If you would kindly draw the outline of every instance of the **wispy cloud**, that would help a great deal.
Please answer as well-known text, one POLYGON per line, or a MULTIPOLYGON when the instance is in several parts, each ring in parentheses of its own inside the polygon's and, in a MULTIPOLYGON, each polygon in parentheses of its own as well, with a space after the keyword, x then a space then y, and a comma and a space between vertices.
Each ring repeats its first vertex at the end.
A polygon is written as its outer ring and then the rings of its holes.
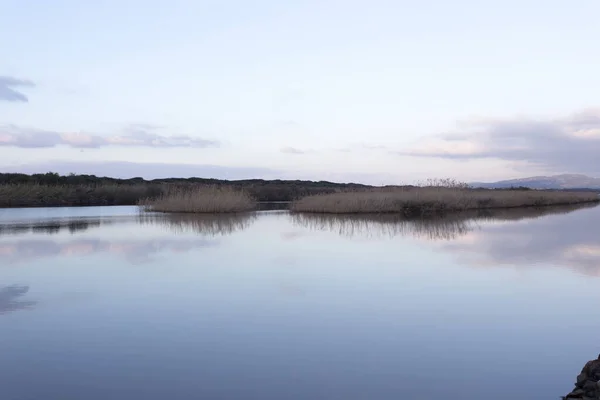
POLYGON ((14 78, 15 77, 4 76, 0 76, 0 100, 15 102, 28 102, 28 97, 24 94, 15 88, 21 88, 34 87, 35 85, 32 81, 14 78))
POLYGON ((389 147, 385 145, 373 143, 361 142, 359 143, 353 143, 346 147, 340 148, 335 148, 334 151, 347 153, 356 151, 360 152, 367 151, 382 151, 389 150, 389 147))
POLYGON ((411 149, 394 153, 402 155, 464 160, 471 159, 494 158, 510 161, 525 161, 552 170, 577 172, 595 174, 600 173, 598 158, 600 151, 600 108, 584 110, 574 114, 555 119, 535 119, 525 118, 503 119, 476 119, 458 124, 456 131, 430 137, 411 149))
POLYGON ((310 149, 306 150, 300 149, 293 147, 291 147, 287 146, 289 147, 284 147, 279 150, 283 153, 295 155, 300 155, 314 152, 315 151, 310 149))
POLYGON ((132 125, 123 130, 122 134, 110 135, 101 135, 78 132, 60 132, 25 128, 13 125, 0 126, 0 146, 9 146, 25 148, 48 148, 63 145, 78 148, 96 148, 110 146, 130 146, 166 148, 173 147, 190 147, 203 148, 220 146, 218 141, 184 135, 162 135, 156 132, 159 128, 146 125, 132 125))

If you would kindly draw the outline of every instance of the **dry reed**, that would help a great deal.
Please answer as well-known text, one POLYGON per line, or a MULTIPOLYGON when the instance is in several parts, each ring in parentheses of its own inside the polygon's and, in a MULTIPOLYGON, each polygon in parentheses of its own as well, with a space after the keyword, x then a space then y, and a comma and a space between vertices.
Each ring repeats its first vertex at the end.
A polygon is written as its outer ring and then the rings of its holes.
POLYGON ((400 188, 375 190, 355 192, 345 192, 305 197, 292 203, 290 210, 295 212, 330 213, 397 213, 408 216, 432 215, 458 211, 501 208, 536 207, 555 205, 563 205, 598 202, 600 198, 597 193, 585 192, 569 192, 538 190, 496 190, 435 187, 419 187, 406 189, 400 188))
POLYGON ((145 211, 182 213, 232 213, 250 211, 255 209, 256 205, 256 201, 244 191, 234 189, 229 187, 211 186, 196 186, 194 187, 174 187, 168 190, 160 196, 143 200, 138 203, 145 211))

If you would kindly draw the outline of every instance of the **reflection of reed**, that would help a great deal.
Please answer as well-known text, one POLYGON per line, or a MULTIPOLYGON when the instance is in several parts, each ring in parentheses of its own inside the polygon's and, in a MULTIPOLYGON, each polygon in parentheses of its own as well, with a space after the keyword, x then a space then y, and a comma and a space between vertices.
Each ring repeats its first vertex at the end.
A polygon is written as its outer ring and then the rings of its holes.
POLYGON ((325 214, 297 213, 291 214, 292 221, 296 224, 310 229, 331 231, 343 236, 354 237, 354 236, 379 237, 409 236, 431 240, 451 240, 466 234, 476 228, 479 221, 514 221, 525 219, 537 218, 548 215, 568 213, 579 209, 593 207, 589 205, 548 207, 540 208, 525 208, 473 211, 450 214, 443 217, 433 218, 408 219, 398 215, 382 214, 325 214))
MULTIPOLYGON (((50 235, 58 233, 66 229, 72 234, 85 231, 93 227, 98 227, 102 224, 100 219, 73 219, 69 220, 62 220, 42 221, 19 223, 0 224, 0 236, 5 235, 16 235, 29 233, 50 235)), ((108 223, 108 221, 104 221, 103 223, 108 223)))
POLYGON ((582 203, 584 204, 573 205, 553 206, 541 207, 537 208, 533 207, 516 208, 508 209, 483 210, 461 214, 469 218, 473 218, 483 220, 487 219, 505 221, 516 221, 524 219, 533 219, 551 215, 556 215, 567 214, 579 210, 598 207, 598 205, 594 203, 582 203))
POLYGON ((256 213, 224 214, 178 214, 174 213, 154 214, 146 214, 142 213, 138 216, 140 224, 150 224, 157 225, 168 228, 172 232, 179 234, 184 233, 194 233, 209 236, 222 236, 229 235, 237 231, 243 230, 247 228, 253 223, 256 218, 256 213))
POLYGON ((313 230, 322 230, 336 232, 342 236, 353 237, 357 236, 374 237, 414 236, 434 240, 448 240, 469 232, 471 229, 466 220, 456 220, 448 218, 409 220, 396 216, 385 215, 353 214, 292 214, 291 218, 294 223, 313 230))

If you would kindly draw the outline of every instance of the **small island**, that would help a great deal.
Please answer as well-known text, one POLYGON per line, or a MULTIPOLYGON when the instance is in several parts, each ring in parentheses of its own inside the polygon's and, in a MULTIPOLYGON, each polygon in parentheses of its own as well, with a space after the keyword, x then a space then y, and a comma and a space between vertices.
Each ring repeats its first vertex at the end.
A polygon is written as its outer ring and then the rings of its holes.
POLYGON ((428 216, 453 212, 475 210, 526 207, 539 207, 591 203, 600 201, 599 194, 590 192, 577 192, 542 190, 513 190, 476 189, 464 187, 454 187, 430 186, 430 187, 379 189, 308 196, 293 202, 290 208, 293 212, 328 213, 339 214, 382 213, 395 213, 407 216, 428 216))
POLYGON ((202 187, 195 186, 189 188, 181 187, 177 187, 167 191, 157 197, 144 199, 138 203, 144 211, 161 212, 188 213, 235 213, 251 211, 255 209, 257 204, 256 200, 246 192, 229 187, 210 186, 202 187))

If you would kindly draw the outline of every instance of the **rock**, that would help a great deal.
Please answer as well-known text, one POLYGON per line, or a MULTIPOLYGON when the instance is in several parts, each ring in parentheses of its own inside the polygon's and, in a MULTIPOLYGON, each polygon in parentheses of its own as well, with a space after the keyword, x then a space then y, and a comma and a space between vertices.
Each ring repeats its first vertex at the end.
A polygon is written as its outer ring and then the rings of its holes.
POLYGON ((574 398, 582 398, 585 393, 586 392, 582 389, 579 388, 575 389, 564 398, 568 398, 566 399, 574 398))
POLYGON ((583 385, 583 389, 586 393, 590 391, 595 391, 597 388, 597 382, 589 380, 587 380, 583 385))
POLYGON ((588 376, 584 371, 577 376, 576 385, 578 387, 580 387, 588 380, 588 376))
POLYGON ((564 399, 599 400, 600 400, 600 354, 597 358, 599 359, 588 361, 585 365, 576 379, 575 389, 562 398, 564 399))

